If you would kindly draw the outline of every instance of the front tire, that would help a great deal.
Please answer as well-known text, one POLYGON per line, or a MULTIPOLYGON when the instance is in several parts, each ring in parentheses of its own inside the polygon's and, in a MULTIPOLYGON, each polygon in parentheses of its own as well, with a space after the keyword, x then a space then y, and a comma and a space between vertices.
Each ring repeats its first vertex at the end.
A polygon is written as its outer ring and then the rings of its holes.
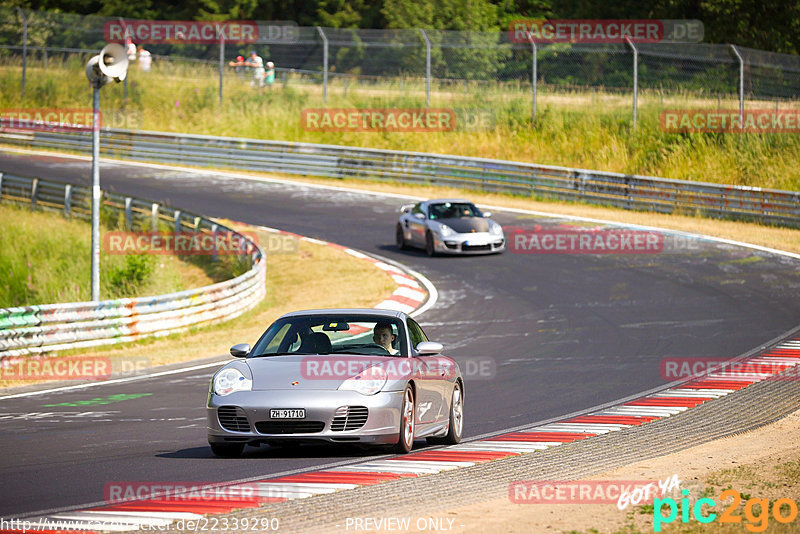
POLYGON ((405 239, 404 232, 402 227, 399 223, 396 228, 396 245, 399 250, 405 250, 407 247, 405 239))
POLYGON ((432 257, 436 254, 435 250, 433 236, 430 232, 426 232, 426 243, 425 250, 428 256, 432 257))
POLYGON ((232 458, 240 456, 244 448, 244 444, 242 443, 227 444, 213 443, 209 443, 212 452, 215 456, 225 458, 232 458))
POLYGON ((400 423, 398 442, 394 447, 394 452, 401 454, 407 454, 412 450, 413 446, 415 426, 415 406, 413 390, 411 386, 407 384, 403 397, 403 401, 401 406, 400 423))
POLYGON ((431 444, 439 444, 454 445, 461 442, 463 430, 463 391, 459 382, 455 382, 453 393, 451 400, 449 424, 447 436, 427 438, 427 441, 431 444))

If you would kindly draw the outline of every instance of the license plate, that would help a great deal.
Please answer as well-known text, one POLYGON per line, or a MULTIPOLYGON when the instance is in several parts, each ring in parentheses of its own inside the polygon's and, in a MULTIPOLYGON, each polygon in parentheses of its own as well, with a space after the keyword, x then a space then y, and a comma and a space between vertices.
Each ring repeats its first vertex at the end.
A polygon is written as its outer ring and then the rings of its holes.
POLYGON ((270 409, 270 418, 275 419, 301 419, 305 418, 305 409, 270 409))

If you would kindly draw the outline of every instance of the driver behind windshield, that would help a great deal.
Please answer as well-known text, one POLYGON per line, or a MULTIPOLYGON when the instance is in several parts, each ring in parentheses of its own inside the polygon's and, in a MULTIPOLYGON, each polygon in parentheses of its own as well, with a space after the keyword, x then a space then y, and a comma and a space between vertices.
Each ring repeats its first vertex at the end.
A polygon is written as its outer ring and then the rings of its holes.
POLYGON ((374 328, 373 341, 384 348, 392 355, 398 354, 398 352, 392 345, 395 339, 391 324, 387 322, 378 322, 374 328))

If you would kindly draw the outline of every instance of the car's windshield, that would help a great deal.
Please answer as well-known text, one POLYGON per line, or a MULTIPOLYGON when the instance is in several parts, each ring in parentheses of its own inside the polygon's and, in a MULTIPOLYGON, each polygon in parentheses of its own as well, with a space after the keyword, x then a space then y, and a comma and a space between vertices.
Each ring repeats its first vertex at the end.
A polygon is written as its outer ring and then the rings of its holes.
POLYGON ((444 219, 470 217, 482 217, 480 210, 471 203, 451 203, 447 202, 445 203, 431 204, 429 207, 429 219, 444 219))
POLYGON ((250 352, 254 357, 284 354, 355 354, 389 356, 406 356, 408 351, 402 324, 400 319, 370 316, 342 315, 308 315, 281 319, 272 324, 250 352))

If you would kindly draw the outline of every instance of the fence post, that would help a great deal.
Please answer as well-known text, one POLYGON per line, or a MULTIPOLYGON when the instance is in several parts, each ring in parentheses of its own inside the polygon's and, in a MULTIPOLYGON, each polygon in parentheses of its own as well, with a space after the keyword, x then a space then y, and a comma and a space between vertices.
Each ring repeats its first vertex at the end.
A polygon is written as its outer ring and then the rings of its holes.
POLYGON ((630 38, 626 36, 626 41, 633 51, 633 129, 635 130, 637 126, 638 96, 638 50, 630 38))
POLYGON ((181 231, 181 210, 174 210, 174 232, 176 233, 180 233, 181 231))
POLYGON ((220 42, 219 65, 219 104, 222 105, 223 99, 223 82, 224 70, 225 48, 225 43, 224 36, 219 29, 219 25, 217 25, 217 30, 220 36, 220 42))
POLYGON ((64 206, 65 210, 65 214, 67 217, 71 217, 71 206, 72 188, 72 184, 66 184, 65 187, 64 206))
POLYGON ((26 81, 27 54, 28 34, 28 19, 26 13, 22 9, 18 7, 17 10, 23 22, 23 44, 22 72, 21 87, 21 97, 23 101, 25 97, 26 81))
POLYGON ((328 40, 326 36, 321 27, 317 26, 316 28, 319 34, 323 41, 323 106, 325 106, 327 101, 328 71, 328 53, 329 49, 328 40))
POLYGON ((744 113, 744 61, 736 46, 731 43, 730 48, 738 60, 739 66, 739 85, 738 89, 739 97, 739 104, 740 124, 743 129, 744 125, 744 121, 743 117, 744 113))
POLYGON ((420 28, 420 31, 424 40, 426 44, 426 107, 430 107, 430 93, 431 71, 431 43, 424 29, 420 28))
POLYGON ((2 188, 3 176, 3 172, 0 172, 0 203, 2 200, 2 188))
POLYGON ((214 247, 211 256, 212 261, 216 261, 218 258, 216 243, 217 243, 217 234, 219 226, 214 222, 211 226, 211 231, 214 241, 214 247))
POLYGON ((538 60, 537 55, 537 46, 531 35, 532 59, 532 109, 531 120, 532 125, 536 117, 537 111, 537 64, 538 60))

